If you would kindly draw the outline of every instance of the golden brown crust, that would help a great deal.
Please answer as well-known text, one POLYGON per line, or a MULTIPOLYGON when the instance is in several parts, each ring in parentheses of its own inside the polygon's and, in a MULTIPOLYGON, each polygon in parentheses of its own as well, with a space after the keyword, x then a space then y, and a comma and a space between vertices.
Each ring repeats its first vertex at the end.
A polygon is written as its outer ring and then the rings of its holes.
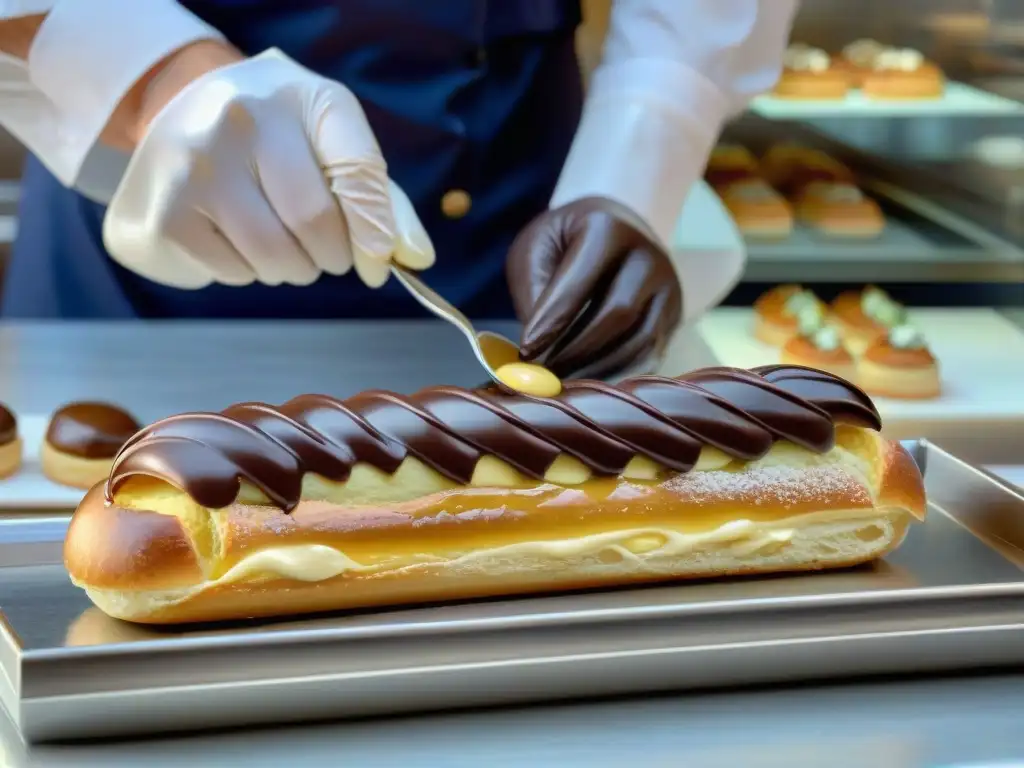
POLYGON ((0 479, 5 479, 17 473, 21 466, 22 460, 23 444, 21 438, 15 438, 14 440, 0 446, 0 479))
POLYGON ((854 201, 833 200, 821 195, 811 193, 802 195, 796 206, 796 214, 801 220, 825 233, 840 236, 875 237, 883 231, 885 224, 885 219, 879 204, 870 198, 864 197, 854 201))
MULTIPOLYGON (((344 575, 314 583, 283 579, 246 585, 218 585, 205 590, 185 602, 164 607, 144 617, 134 617, 133 621, 148 624, 168 624, 222 621, 234 618, 263 618, 332 612, 389 606, 409 605, 602 588, 638 586, 666 581, 666 575, 652 572, 618 576, 554 576, 545 572, 525 572, 518 574, 477 574, 471 579, 462 578, 446 569, 434 566, 415 566, 397 573, 368 576, 344 575)), ((910 517, 905 515, 892 520, 897 533, 886 546, 878 549, 869 557, 851 557, 807 562, 785 568, 787 574, 852 567, 886 556, 900 545, 910 524, 910 517)), ((733 567, 716 575, 732 577, 771 575, 783 569, 752 564, 733 567)), ((670 575, 673 581, 704 579, 717 574, 680 572, 670 575)))
POLYGON ((826 371, 849 381, 855 381, 856 375, 856 365, 853 357, 845 348, 841 346, 833 350, 822 349, 814 344, 812 340, 800 335, 795 335, 786 342, 782 349, 780 361, 784 364, 801 365, 826 371))
POLYGON ((893 349, 884 338, 873 343, 858 362, 858 382, 869 394, 900 399, 931 399, 939 396, 942 390, 938 363, 927 349, 905 350, 893 349))
POLYGON ((756 179, 758 175, 758 160, 749 150, 742 146, 736 145, 719 145, 712 152, 705 171, 705 179, 710 186, 717 189, 724 189, 734 183, 756 179))
POLYGON ((930 99, 940 98, 945 92, 945 78, 940 68, 929 62, 927 62, 914 71, 884 70, 878 71, 872 70, 864 74, 861 80, 861 88, 865 97, 877 100, 930 99))
POLYGON ((44 441, 40 449, 40 461, 43 474, 52 481, 61 485, 87 490, 107 478, 114 458, 84 458, 60 451, 47 441, 44 441))
POLYGON ((924 521, 927 509, 927 502, 924 487, 920 477, 920 471, 911 455, 900 443, 893 441, 886 441, 886 449, 877 501, 878 506, 906 509, 914 518, 924 521))
POLYGON ((784 284, 775 287, 764 293, 757 299, 754 305, 755 312, 761 316, 774 318, 782 315, 787 301, 803 289, 800 284, 784 284))
POLYGON ((859 89, 862 85, 865 77, 873 71, 870 67, 855 63, 842 54, 833 55, 833 68, 840 72, 846 77, 849 87, 853 89, 859 89))
POLYGON ((892 346, 887 339, 883 337, 875 341, 864 353, 863 359, 893 368, 903 368, 914 369, 925 368, 935 365, 936 361, 933 355, 927 347, 903 349, 892 346))
POLYGON ((178 517, 152 512, 122 508, 105 502, 103 483, 99 483, 88 492, 71 519, 64 546, 64 565, 74 580, 102 589, 161 590, 191 586, 202 581, 205 576, 191 539, 178 517))
POLYGON ((841 68, 833 67, 822 72, 788 69, 783 71, 773 91, 773 95, 777 98, 799 100, 844 99, 849 91, 849 74, 841 68))
POLYGON ((715 189, 743 235, 751 236, 784 238, 791 233, 793 225, 793 212, 789 203, 764 182, 759 180, 735 182, 715 189), (751 194, 751 187, 757 190, 757 194, 751 194))
POLYGON ((853 171, 831 156, 817 149, 795 144, 775 144, 761 158, 760 166, 761 174, 769 184, 788 195, 795 196, 806 186, 815 182, 853 183, 855 178, 853 171))

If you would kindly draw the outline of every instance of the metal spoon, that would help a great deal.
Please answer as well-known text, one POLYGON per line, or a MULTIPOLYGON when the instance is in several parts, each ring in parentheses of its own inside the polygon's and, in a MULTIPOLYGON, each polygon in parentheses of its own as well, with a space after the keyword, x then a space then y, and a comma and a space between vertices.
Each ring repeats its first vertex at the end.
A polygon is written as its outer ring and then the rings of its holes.
POLYGON ((501 383, 496 370, 507 363, 517 362, 519 358, 518 345, 499 334, 488 331, 477 332, 467 317, 427 285, 413 272, 397 264, 391 264, 391 273, 412 295, 420 304, 435 315, 456 327, 469 341, 474 354, 488 375, 494 382, 501 383))

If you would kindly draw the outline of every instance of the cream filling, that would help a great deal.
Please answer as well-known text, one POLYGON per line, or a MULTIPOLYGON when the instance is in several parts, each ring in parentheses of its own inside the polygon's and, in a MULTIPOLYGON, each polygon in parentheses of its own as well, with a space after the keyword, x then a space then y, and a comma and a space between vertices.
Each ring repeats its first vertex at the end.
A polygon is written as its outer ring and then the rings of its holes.
POLYGON ((346 574, 363 574, 392 572, 419 565, 442 565, 457 569, 481 560, 570 559, 612 552, 627 560, 654 557, 678 557, 709 549, 724 551, 739 557, 750 557, 777 551, 790 543, 799 529, 809 524, 861 523, 879 518, 878 509, 869 509, 823 511, 771 521, 733 520, 709 531, 689 533, 663 528, 641 528, 610 532, 559 540, 523 542, 474 551, 455 558, 424 553, 398 562, 370 565, 360 563, 335 548, 317 544, 273 547, 248 555, 219 578, 207 583, 205 587, 273 579, 285 579, 306 582, 319 582, 346 574))
POLYGON ((881 51, 874 59, 872 65, 876 71, 886 71, 914 72, 922 66, 924 62, 923 54, 916 50, 907 48, 902 49, 894 48, 881 51))
POLYGON ((820 49, 798 44, 790 47, 785 52, 783 58, 785 66, 792 70, 819 73, 827 71, 832 63, 828 54, 820 49))

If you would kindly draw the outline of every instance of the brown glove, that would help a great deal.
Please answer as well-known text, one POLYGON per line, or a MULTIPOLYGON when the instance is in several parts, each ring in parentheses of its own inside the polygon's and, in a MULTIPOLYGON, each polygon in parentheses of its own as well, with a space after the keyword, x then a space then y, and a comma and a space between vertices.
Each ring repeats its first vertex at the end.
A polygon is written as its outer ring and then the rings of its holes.
POLYGON ((626 207, 608 198, 584 198, 538 216, 517 236, 508 255, 507 276, 516 313, 524 325, 520 352, 523 359, 542 363, 560 376, 610 376, 654 353, 660 352, 683 314, 681 289, 669 258, 641 220, 626 207))

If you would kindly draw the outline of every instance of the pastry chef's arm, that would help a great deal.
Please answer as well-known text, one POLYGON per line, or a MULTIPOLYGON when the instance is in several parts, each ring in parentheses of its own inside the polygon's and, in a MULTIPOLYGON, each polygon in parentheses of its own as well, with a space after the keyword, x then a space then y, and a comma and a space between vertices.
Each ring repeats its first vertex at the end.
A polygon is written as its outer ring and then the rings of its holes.
MULTIPOLYGON (((614 0, 602 60, 591 78, 583 116, 548 210, 520 234, 510 251, 507 271, 517 314, 524 323, 521 348, 524 359, 545 361, 556 370, 608 374, 661 349, 682 318, 682 294, 665 255, 688 193, 700 176, 724 122, 777 80, 799 0, 614 0)), ((735 277, 734 270, 709 268, 702 273, 681 275, 688 296, 719 296, 735 277)), ((692 317, 708 307, 689 306, 685 314, 692 317)))
POLYGON ((614 0, 602 61, 592 76, 582 121, 553 197, 552 208, 583 197, 599 195, 618 200, 645 219, 663 243, 668 244, 689 189, 700 176, 725 120, 744 109, 751 98, 771 88, 778 78, 798 0, 614 0))

